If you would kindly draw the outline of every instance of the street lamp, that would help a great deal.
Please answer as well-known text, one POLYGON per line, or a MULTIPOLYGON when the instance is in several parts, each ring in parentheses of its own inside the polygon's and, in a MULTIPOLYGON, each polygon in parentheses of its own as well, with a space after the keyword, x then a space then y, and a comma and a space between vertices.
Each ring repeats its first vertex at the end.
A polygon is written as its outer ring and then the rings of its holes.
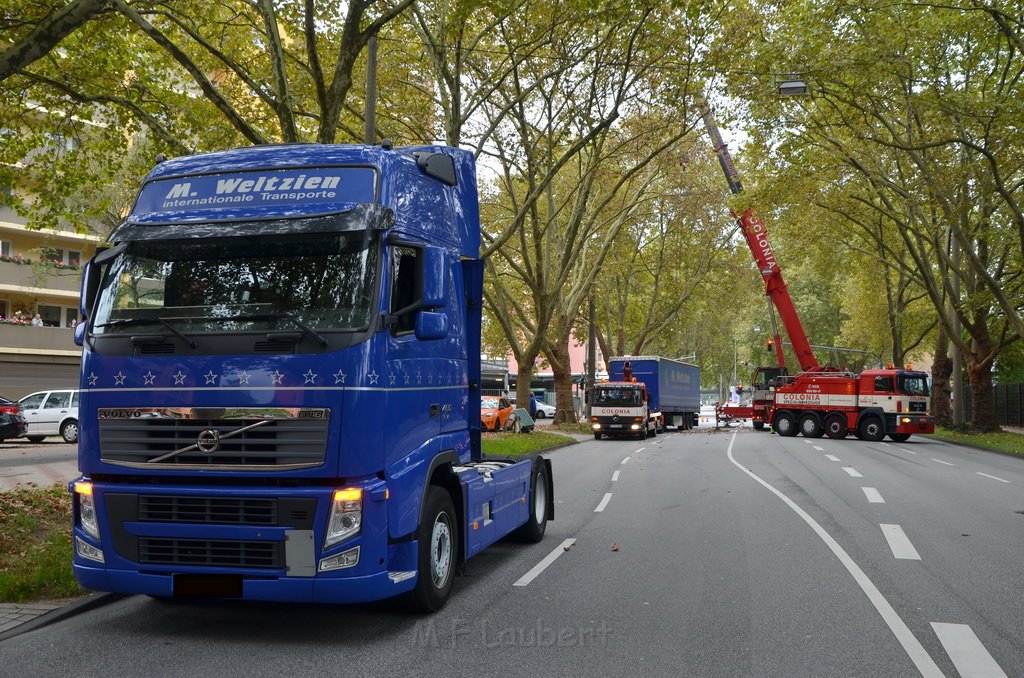
POLYGON ((780 82, 778 89, 780 95, 785 96, 797 96, 806 94, 808 90, 806 81, 798 79, 788 79, 780 82))

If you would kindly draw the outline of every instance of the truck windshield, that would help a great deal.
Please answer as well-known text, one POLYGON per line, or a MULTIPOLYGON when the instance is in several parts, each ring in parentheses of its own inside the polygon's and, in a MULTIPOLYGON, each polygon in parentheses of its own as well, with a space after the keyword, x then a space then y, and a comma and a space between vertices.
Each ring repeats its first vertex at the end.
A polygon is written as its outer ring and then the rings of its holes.
POLYGON ((602 406, 638 406, 642 403, 639 389, 631 388, 606 387, 608 388, 596 388, 594 404, 602 406))
POLYGON ((144 326, 171 327, 189 333, 236 331, 256 331, 303 326, 317 330, 358 330, 368 327, 372 316, 378 256, 378 232, 371 230, 344 233, 280 235, 250 238, 224 238, 166 241, 153 240, 135 241, 109 265, 98 301, 93 328, 95 334, 133 332, 144 326))
POLYGON ((925 396, 929 395, 929 388, 927 379, 925 375, 899 375, 897 380, 898 382, 898 389, 900 393, 908 395, 916 395, 925 396))

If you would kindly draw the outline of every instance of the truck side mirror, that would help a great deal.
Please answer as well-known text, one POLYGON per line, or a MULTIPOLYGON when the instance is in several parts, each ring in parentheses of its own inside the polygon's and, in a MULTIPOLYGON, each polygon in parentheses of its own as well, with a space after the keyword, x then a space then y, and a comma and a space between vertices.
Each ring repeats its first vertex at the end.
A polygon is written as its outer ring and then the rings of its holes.
POLYGON ((423 283, 421 303, 422 307, 435 309, 445 307, 448 303, 448 295, 447 284, 448 278, 446 253, 444 249, 432 246, 426 246, 423 253, 423 283))
POLYGON ((425 311, 421 311, 416 315, 415 326, 415 335, 418 340, 434 340, 446 338, 448 334, 448 318, 446 314, 437 312, 425 311))
POLYGON ((83 345, 86 329, 86 324, 90 319, 95 301, 102 279, 103 265, 108 263, 126 249, 127 244, 123 243, 111 248, 98 248, 94 257, 84 264, 80 292, 79 316, 81 320, 75 327, 74 340, 77 345, 83 345))

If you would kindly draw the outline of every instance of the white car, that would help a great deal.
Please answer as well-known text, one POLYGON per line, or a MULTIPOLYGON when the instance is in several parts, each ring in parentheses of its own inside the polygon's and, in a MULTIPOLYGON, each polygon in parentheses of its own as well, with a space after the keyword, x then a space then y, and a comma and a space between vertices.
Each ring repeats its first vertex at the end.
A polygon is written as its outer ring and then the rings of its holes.
POLYGON ((538 401, 537 406, 536 419, 554 418, 557 409, 554 406, 538 401))
POLYGON ((36 443, 41 442, 45 437, 59 435, 68 443, 77 443, 79 435, 78 411, 79 399, 78 389, 63 389, 37 392, 24 397, 19 401, 27 427, 25 437, 30 441, 36 443))

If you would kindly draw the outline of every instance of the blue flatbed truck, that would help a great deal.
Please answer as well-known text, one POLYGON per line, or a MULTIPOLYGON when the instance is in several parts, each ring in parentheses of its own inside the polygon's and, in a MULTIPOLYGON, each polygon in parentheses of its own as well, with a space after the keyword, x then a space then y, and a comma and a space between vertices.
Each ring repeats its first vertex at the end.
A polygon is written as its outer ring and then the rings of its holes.
POLYGON ((645 384, 652 418, 656 418, 656 429, 661 432, 667 425, 684 431, 698 426, 701 400, 700 393, 700 371, 698 366, 660 356, 619 356, 610 359, 608 364, 609 380, 614 381, 628 381, 627 374, 639 382, 645 384))
POLYGON ((307 602, 353 603, 405 595, 416 609, 437 611, 448 599, 455 574, 469 558, 504 536, 539 542, 554 511, 550 461, 539 456, 519 461, 483 459, 480 432, 480 340, 483 263, 479 257, 480 232, 474 159, 470 152, 439 146, 395 148, 383 146, 294 144, 236 149, 162 161, 146 176, 131 212, 83 271, 81 321, 74 336, 82 348, 79 461, 81 477, 72 483, 74 574, 86 589, 163 597, 208 597, 307 602))

